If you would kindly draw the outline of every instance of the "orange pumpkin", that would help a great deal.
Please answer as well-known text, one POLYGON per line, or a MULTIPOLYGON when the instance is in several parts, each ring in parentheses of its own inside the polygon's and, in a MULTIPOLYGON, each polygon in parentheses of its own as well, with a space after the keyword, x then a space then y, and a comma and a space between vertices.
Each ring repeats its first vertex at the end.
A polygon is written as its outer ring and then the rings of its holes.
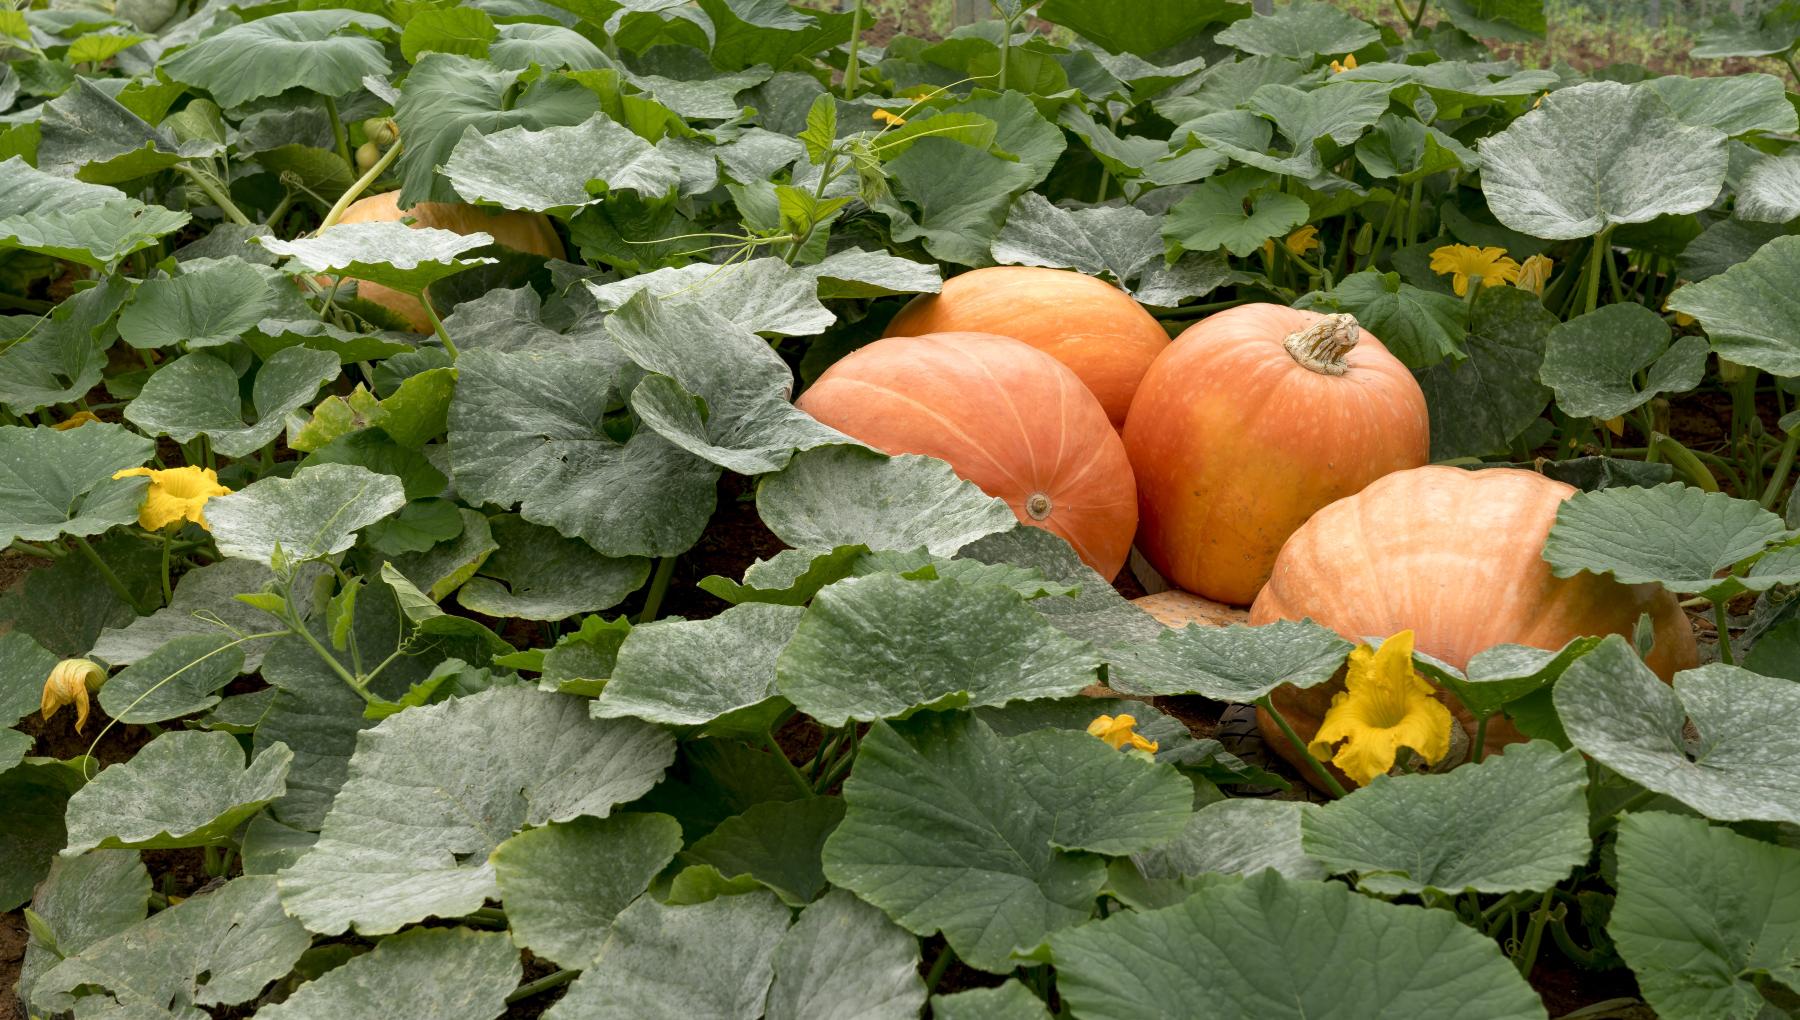
POLYGON ((1035 267, 1000 266, 975 270, 946 280, 940 293, 916 296, 888 325, 885 336, 912 336, 942 332, 981 332, 1013 337, 1047 353, 1069 367, 1095 395, 1115 428, 1122 428, 1141 378, 1154 360, 1169 344, 1168 334, 1157 321, 1125 292, 1103 281, 1074 271, 1035 267))
POLYGON ((1384 474, 1428 463, 1429 435, 1426 400, 1410 372, 1348 314, 1326 315, 1269 304, 1249 304, 1218 313, 1185 331, 1152 365, 1138 390, 1123 434, 1139 485, 1140 550, 1161 575, 1182 589, 1219 601, 1247 605, 1261 588, 1284 541, 1319 508, 1358 491, 1384 474))
MULTIPOLYGON (((1417 649, 1461 669, 1478 651, 1509 643, 1554 650, 1579 635, 1631 634, 1641 613, 1651 613, 1656 640, 1647 664, 1665 680, 1697 663, 1695 634, 1674 596, 1656 584, 1627 585, 1591 572, 1558 579, 1540 554, 1560 503, 1577 491, 1571 486, 1523 469, 1469 470, 1445 466, 1428 466, 1391 474, 1319 511, 1288 540, 1251 612, 1252 624, 1309 618, 1354 641, 1414 630, 1417 649)), ((1278 688, 1272 700, 1303 738, 1311 739, 1340 684, 1335 681, 1304 690, 1278 688)), ((1490 748, 1524 739, 1508 721, 1497 717, 1489 722, 1485 745, 1490 748)), ((1265 714, 1262 728, 1269 743, 1298 767, 1304 764, 1265 714)), ((1474 722, 1450 694, 1439 695, 1471 731, 1474 722)))
POLYGON ((1135 598, 1132 603, 1167 627, 1180 628, 1192 624, 1204 626, 1228 626, 1247 623, 1250 615, 1244 609, 1219 603, 1180 590, 1171 590, 1135 598))
POLYGON ((1014 339, 987 334, 943 333, 917 337, 889 337, 857 350, 829 368, 795 403, 820 421, 885 452, 925 454, 947 461, 960 476, 1009 504, 1022 523, 1045 528, 1067 540, 1086 563, 1109 579, 1119 572, 1129 551, 1137 517, 1134 483, 1123 445, 1098 402, 1072 371, 1050 356, 1014 339))
MULTIPOLYGON (((403 211, 398 206, 398 190, 359 199, 346 210, 338 223, 395 222, 410 217, 412 226, 443 229, 466 235, 483 231, 493 237, 498 244, 523 252, 561 259, 566 252, 550 221, 541 214, 499 210, 454 203, 421 203, 403 211)), ((419 299, 376 283, 358 282, 357 296, 385 308, 406 320, 413 332, 428 333, 434 331, 429 317, 419 299)))

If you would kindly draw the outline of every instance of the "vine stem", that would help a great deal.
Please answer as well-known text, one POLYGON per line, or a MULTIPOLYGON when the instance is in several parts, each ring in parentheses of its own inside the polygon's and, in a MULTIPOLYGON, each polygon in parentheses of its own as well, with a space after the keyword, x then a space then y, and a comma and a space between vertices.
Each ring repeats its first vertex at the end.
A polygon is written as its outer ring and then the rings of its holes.
POLYGON ((107 586, 138 615, 147 615, 144 609, 131 594, 117 575, 103 560, 83 536, 76 535, 72 537, 77 547, 96 569, 107 586))
POLYGON ((955 958, 954 950, 946 942, 935 959, 925 978, 925 985, 928 993, 935 988, 947 970, 949 965, 955 958))
POLYGON ((1800 428, 1787 436, 1780 450, 1778 459, 1771 478, 1758 503, 1765 509, 1771 509, 1778 498, 1782 487, 1785 483, 1800 449, 1800 428))
POLYGON ((1488 724, 1491 716, 1483 714, 1478 716, 1476 731, 1474 737, 1471 754, 1471 761, 1477 765, 1483 761, 1488 724))
POLYGON ((506 997, 505 1002, 509 1005, 570 983, 582 973, 577 969, 563 969, 532 981, 518 987, 506 997))
POLYGON ((1544 928, 1549 919, 1549 912, 1555 890, 1554 886, 1544 892, 1538 908, 1533 912, 1524 942, 1520 949, 1516 962, 1521 975, 1528 977, 1535 964, 1539 952, 1544 928))
POLYGON ((798 789, 802 791, 804 797, 809 798, 816 796, 813 786, 798 770, 781 747, 772 732, 764 731, 763 740, 767 747, 784 767, 798 789))
POLYGON ((1269 694, 1255 700, 1256 704, 1267 712, 1276 722, 1278 727, 1286 738, 1299 752, 1310 768, 1325 784, 1334 797, 1341 798, 1348 795, 1344 788, 1322 763, 1312 755, 1306 743, 1298 734, 1286 718, 1274 705, 1269 694))
POLYGON ((218 206, 228 219, 240 225, 249 226, 253 223, 229 197, 212 176, 185 163, 175 163, 174 168, 188 177, 218 206))
POLYGON ((388 169, 401 152, 403 145, 402 141, 397 139, 394 143, 370 169, 344 192, 328 212, 314 236, 322 232, 337 223, 352 203, 383 173, 388 169))
POLYGON ((641 624, 650 622, 656 619, 669 586, 677 556, 667 556, 659 559, 650 583, 644 606, 639 615, 637 623, 641 624))
POLYGON ((166 531, 162 533, 161 564, 161 586, 164 607, 172 603, 171 561, 172 557, 173 535, 166 531))
POLYGON ((1597 308, 1600 281, 1603 270, 1601 261, 1609 256, 1610 226, 1596 236, 1590 255, 1590 261, 1585 302, 1585 311, 1591 313, 1597 308))
POLYGON ((1713 613, 1721 661, 1727 665, 1735 665, 1735 657, 1732 647, 1725 600, 1713 601, 1713 613))
POLYGON ((347 164, 353 173, 357 166, 349 148, 347 130, 341 119, 334 97, 327 95, 323 95, 323 104, 333 132, 335 142, 339 155, 347 164))
POLYGON ((845 82, 845 100, 854 99, 859 77, 859 49, 864 9, 864 0, 856 0, 854 5, 845 82))
POLYGON ((433 327, 435 333, 447 351, 453 363, 458 357, 458 350, 448 334, 430 298, 428 288, 419 290, 419 299, 433 327))

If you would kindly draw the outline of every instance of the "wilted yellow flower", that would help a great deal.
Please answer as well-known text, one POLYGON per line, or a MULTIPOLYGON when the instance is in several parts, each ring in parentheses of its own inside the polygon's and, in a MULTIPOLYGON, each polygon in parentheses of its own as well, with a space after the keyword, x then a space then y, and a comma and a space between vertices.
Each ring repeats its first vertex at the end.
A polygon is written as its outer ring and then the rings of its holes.
POLYGON ((906 118, 885 109, 877 109, 872 112, 872 118, 879 122, 893 126, 898 126, 906 123, 906 118))
POLYGON ((41 699, 41 717, 47 721, 64 705, 74 705, 76 712, 76 731, 81 732, 90 712, 90 692, 97 692, 107 679, 106 671, 96 663, 85 659, 66 659, 57 663, 44 683, 41 699))
POLYGON ((1541 296, 1554 268, 1553 260, 1541 254, 1536 254, 1528 257, 1520 266, 1514 284, 1517 288, 1530 291, 1541 296))
POLYGON ((1604 427, 1616 437, 1623 437, 1625 433, 1624 422, 1623 416, 1616 416, 1603 421, 1604 427))
POLYGON ((88 423, 102 421, 96 415, 89 411, 82 410, 77 412, 66 419, 53 425, 53 429, 60 431, 76 428, 88 423))
POLYGON ((1429 267, 1437 274, 1453 274, 1453 290, 1459 296, 1467 295, 1470 277, 1480 277, 1484 287, 1513 282, 1519 277, 1520 265, 1506 255, 1504 249, 1497 247, 1480 247, 1458 244, 1452 244, 1433 250, 1429 267))
POLYGON ((1317 238, 1318 230, 1316 225, 1308 224, 1297 229, 1288 235, 1283 243, 1289 252, 1297 256, 1303 256, 1309 252, 1320 247, 1320 243, 1317 238))
POLYGON ((1414 672, 1411 659, 1414 645, 1414 632, 1407 630, 1388 638, 1377 651, 1365 643, 1350 652, 1345 692, 1337 693, 1308 749, 1315 759, 1330 761, 1360 786, 1393 768, 1399 749, 1407 747, 1435 765, 1450 751, 1450 727, 1456 724, 1448 709, 1433 696, 1433 687, 1414 672))
POLYGON ((1087 728, 1088 733, 1099 738, 1115 749, 1131 748, 1155 754, 1159 747, 1159 742, 1149 740, 1135 732, 1136 718, 1128 713, 1114 716, 1104 714, 1097 717, 1087 728))
POLYGON ((1330 67, 1333 74, 1341 73, 1347 70, 1357 69, 1358 63, 1353 53, 1347 54, 1342 62, 1336 60, 1330 61, 1330 67))
POLYGON ((220 484, 215 470, 189 466, 160 470, 140 467, 114 473, 114 479, 143 475, 151 480, 139 512, 139 524, 146 529, 154 531, 183 520, 191 521, 210 531, 204 516, 204 506, 211 497, 231 494, 232 490, 220 484))

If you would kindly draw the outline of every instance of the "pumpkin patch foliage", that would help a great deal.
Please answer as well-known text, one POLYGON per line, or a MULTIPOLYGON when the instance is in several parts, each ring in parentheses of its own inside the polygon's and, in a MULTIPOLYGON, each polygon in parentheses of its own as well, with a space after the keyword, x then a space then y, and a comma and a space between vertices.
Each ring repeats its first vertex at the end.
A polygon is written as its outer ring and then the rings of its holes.
MULTIPOLYGON (((1403 3, 1397 29, 1314 0, 1000 0, 943 39, 899 35, 856 0, 16 0, 0 5, 0 912, 0 1015, 147 1020, 267 1018, 1327 1018, 1800 1017, 1800 295, 1799 102, 1777 76, 1661 77, 1639 67, 1531 69, 1498 52, 1547 31, 1539 1, 1403 3)), ((1705 37, 1696 57, 1791 56, 1800 22, 1779 13, 1705 37)))

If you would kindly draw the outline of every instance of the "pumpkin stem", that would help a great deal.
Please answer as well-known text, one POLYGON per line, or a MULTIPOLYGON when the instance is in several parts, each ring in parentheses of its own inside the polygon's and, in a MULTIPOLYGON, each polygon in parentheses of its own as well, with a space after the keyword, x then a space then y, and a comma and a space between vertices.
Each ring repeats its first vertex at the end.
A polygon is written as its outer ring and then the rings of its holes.
POLYGON ((1049 516, 1053 507, 1052 502, 1046 494, 1041 492, 1035 492, 1025 500, 1025 508, 1028 515, 1035 521, 1043 521, 1049 516))
POLYGON ((1284 347, 1296 362, 1314 372, 1330 375, 1343 375, 1347 369, 1346 355, 1358 342, 1360 328, 1353 315, 1346 313, 1331 313, 1323 316, 1306 329, 1292 333, 1284 340, 1284 347))

